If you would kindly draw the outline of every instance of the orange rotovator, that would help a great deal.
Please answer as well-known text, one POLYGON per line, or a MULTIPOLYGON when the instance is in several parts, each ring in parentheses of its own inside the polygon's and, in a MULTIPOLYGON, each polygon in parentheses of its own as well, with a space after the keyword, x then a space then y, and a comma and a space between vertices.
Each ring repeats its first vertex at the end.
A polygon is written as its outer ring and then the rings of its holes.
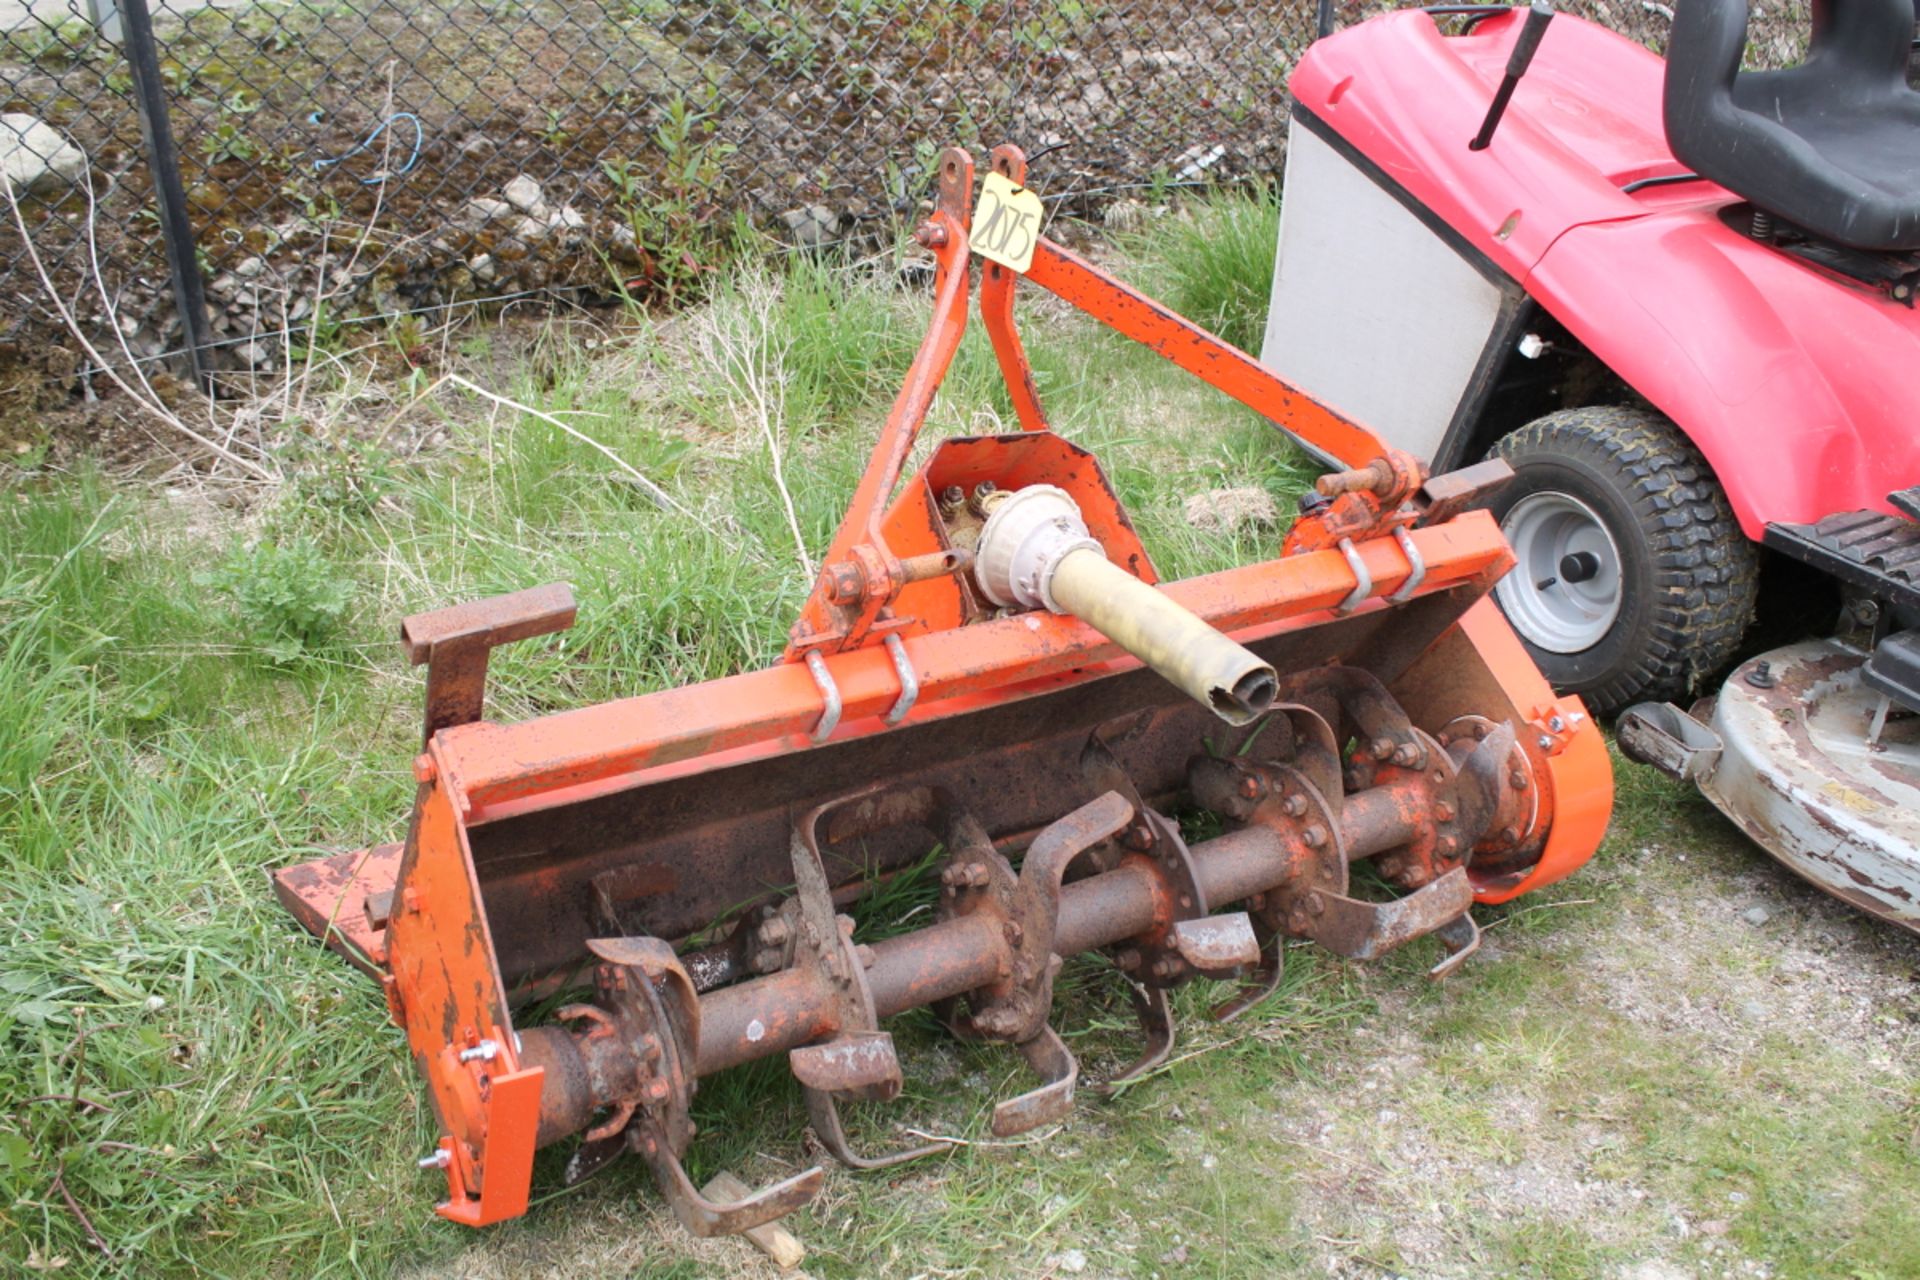
MULTIPOLYGON (((1564 878, 1594 853, 1613 794, 1605 745, 1577 698, 1554 696, 1487 597, 1513 559, 1491 517, 1470 507, 1510 473, 1497 462, 1438 477, 1231 347, 1043 238, 1022 270, 982 260, 979 307, 1019 416, 1018 434, 943 440, 916 474, 900 476, 968 318, 972 159, 946 151, 935 209, 917 238, 937 259, 933 320, 780 663, 723 679, 503 725, 481 719, 489 649, 570 626, 575 610, 566 587, 545 587, 408 618, 401 631, 411 661, 427 665, 427 735, 407 839, 277 872, 276 891, 295 917, 380 980, 426 1084, 444 1135, 424 1164, 445 1171, 444 1216, 479 1227, 527 1209, 535 1148, 580 1135, 569 1179, 627 1151, 646 1159, 681 1220, 698 1234, 747 1230, 804 1204, 822 1185, 818 1167, 733 1203, 708 1200, 681 1167, 699 1079, 759 1057, 786 1055, 822 1145, 858 1169, 934 1153, 939 1143, 867 1157, 850 1146, 839 1105, 894 1097, 902 1079, 884 1018, 930 1005, 958 1035, 1010 1044, 1037 1077, 1032 1088, 991 1108, 992 1131, 1010 1135, 1062 1117, 1073 1105, 1079 1065, 1049 1023, 1061 958, 1100 949, 1129 985, 1146 1046, 1121 1081, 1164 1062, 1174 1038, 1167 989, 1196 978, 1233 979, 1214 1016, 1241 1016, 1275 988, 1290 938, 1363 960, 1434 933, 1449 973, 1479 942, 1470 911, 1564 878), (1321 477, 1274 559, 1184 581, 1162 582, 1095 458, 1050 430, 1012 318, 1020 275, 1230 395, 1346 469, 1321 477), (841 911, 877 880, 928 863, 940 880, 938 908, 924 928, 867 943, 841 911), (1171 814, 1203 811, 1221 833, 1191 843, 1171 814), (531 1000, 572 999, 536 1026, 531 1000), (1363 859, 1377 871, 1362 894, 1348 874, 1363 859)), ((1018 149, 998 148, 993 168, 1018 191, 1026 175, 1018 149)))

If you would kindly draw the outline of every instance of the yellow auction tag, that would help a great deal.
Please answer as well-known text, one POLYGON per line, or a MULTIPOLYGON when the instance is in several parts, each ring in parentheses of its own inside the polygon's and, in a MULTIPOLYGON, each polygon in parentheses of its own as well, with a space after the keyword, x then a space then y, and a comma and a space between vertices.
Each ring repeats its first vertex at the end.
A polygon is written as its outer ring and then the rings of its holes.
POLYGON ((1039 236, 1044 212, 1040 197, 1030 189, 1018 186, 999 172, 988 172, 984 178, 973 213, 970 241, 971 247, 982 256, 1020 273, 1025 273, 1030 267, 1039 236))

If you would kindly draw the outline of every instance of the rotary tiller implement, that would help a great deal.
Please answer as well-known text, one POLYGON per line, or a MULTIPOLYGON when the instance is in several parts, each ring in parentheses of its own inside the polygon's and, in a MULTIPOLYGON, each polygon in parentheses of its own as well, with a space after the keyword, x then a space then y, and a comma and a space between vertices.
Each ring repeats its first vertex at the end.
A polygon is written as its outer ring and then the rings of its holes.
MULTIPOLYGON (((417 616, 402 626, 411 660, 427 665, 427 737, 407 841, 283 869, 276 890, 300 921, 378 977, 428 1087, 444 1136, 428 1160, 449 1182, 440 1214, 477 1227, 526 1210, 535 1148, 581 1134, 569 1178, 630 1150, 648 1162, 682 1223, 698 1234, 742 1231, 804 1205, 822 1185, 817 1167, 732 1204, 709 1201, 682 1169, 699 1080, 750 1060, 783 1054, 801 1083, 818 1140, 844 1163, 870 1169, 940 1148, 862 1155, 851 1149, 838 1104, 895 1097, 902 1075, 883 1018, 930 1005, 958 1036, 1011 1045, 1037 1076, 1035 1088, 992 1107, 992 1132, 1007 1136, 1066 1116, 1079 1068, 1048 1019, 1061 958, 1101 948, 1132 988, 1146 1047, 1123 1081, 1165 1060, 1174 1037, 1166 990, 1197 977, 1243 979, 1214 1015, 1245 1014, 1276 986, 1289 939, 1367 960, 1431 932, 1445 944, 1444 974, 1478 944, 1469 906, 1502 901, 1570 874, 1594 852, 1612 799, 1606 749, 1577 699, 1554 697, 1486 596, 1513 560, 1492 519, 1466 506, 1506 473, 1500 462, 1439 478, 1218 340, 996 210, 981 217, 981 311, 1023 428, 1011 435, 946 440, 901 484, 918 429, 962 336, 969 298, 972 160, 955 149, 942 154, 938 202, 917 238, 937 259, 934 318, 781 662, 768 669, 508 725, 480 720, 489 648, 569 625, 571 596, 555 586, 417 616), (1352 470, 1321 477, 1274 561, 1163 584, 1097 461, 1049 430, 1012 318, 1020 275, 1231 395, 1352 470), (841 912, 867 887, 934 858, 942 890, 927 927, 866 944, 841 912), (1213 812, 1225 833, 1189 845, 1171 812, 1213 812), (1350 892, 1349 865, 1364 859, 1399 896, 1350 892), (544 1025, 515 1025, 534 1001, 571 997, 544 1025)), ((1010 146, 993 154, 999 191, 1025 197, 1023 158, 1010 146)))

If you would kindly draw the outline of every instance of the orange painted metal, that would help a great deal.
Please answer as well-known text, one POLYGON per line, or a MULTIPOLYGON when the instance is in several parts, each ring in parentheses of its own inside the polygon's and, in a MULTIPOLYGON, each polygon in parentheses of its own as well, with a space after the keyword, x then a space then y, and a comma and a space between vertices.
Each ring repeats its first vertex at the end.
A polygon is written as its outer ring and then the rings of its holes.
MULTIPOLYGON (((449 1196, 440 1214, 476 1226, 525 1211, 547 1068, 522 1060, 468 832, 562 811, 748 762, 781 767, 902 730, 926 729, 1068 691, 1092 699, 1133 677, 1140 663, 1079 619, 1037 611, 997 617, 959 576, 936 569, 964 562, 945 511, 954 495, 1048 483, 1069 492, 1108 558, 1242 644, 1287 643, 1334 624, 1378 649, 1409 645, 1394 692, 1417 724, 1435 726, 1468 714, 1513 723, 1520 734, 1511 811, 1527 815, 1505 847, 1528 866, 1473 879, 1480 901, 1499 902, 1569 874, 1598 846, 1612 794, 1605 747, 1577 699, 1554 697, 1485 595, 1514 561, 1492 517, 1476 510, 1425 523, 1410 494, 1421 478, 1416 465, 1224 343, 1043 239, 1027 277, 1249 406, 1317 449, 1355 468, 1326 485, 1331 501, 1298 521, 1279 559, 1164 585, 1095 459, 1049 431, 1013 320, 1014 272, 984 264, 981 312, 1024 430, 1014 435, 946 440, 902 482, 919 429, 965 330, 972 160, 952 149, 942 155, 939 201, 919 237, 937 259, 933 319, 780 663, 768 669, 504 725, 476 719, 437 727, 415 767, 420 785, 407 843, 282 870, 275 889, 302 923, 386 976, 387 992, 440 1121, 449 1196), (1431 631, 1388 620, 1405 605, 1407 618, 1438 618, 1431 631), (838 724, 818 734, 832 704, 838 724)), ((1352 807, 1356 850, 1430 827, 1420 787, 1386 782, 1352 807)), ((531 893, 551 887, 554 916, 579 912, 587 884, 534 867, 531 893)), ((966 924, 946 924, 953 982, 981 961, 966 924)), ((916 974, 916 933, 880 945, 897 986, 916 974)), ((620 849, 644 839, 644 805, 609 836, 620 849)), ((1252 844, 1226 839, 1209 865, 1236 867, 1252 844)), ((543 990, 568 983, 570 974, 522 969, 519 979, 543 990)), ((1000 148, 994 165, 1017 182, 1025 177, 1018 149, 1000 148)), ((755 980, 764 995, 798 980, 779 971, 755 980)), ((1119 894, 1130 881, 1120 872, 1101 891, 1119 894)))
POLYGON ((1311 397, 1247 355, 1141 293, 1122 284, 1063 247, 1042 238, 1026 278, 1226 393, 1313 447, 1351 467, 1363 467, 1388 454, 1387 446, 1371 431, 1311 397))
MULTIPOLYGON (((1017 273, 997 263, 987 262, 982 264, 980 312, 1020 424, 1027 431, 1047 430, 1049 425, 1040 404, 1034 376, 1017 331, 1013 310, 1017 273)), ((992 169, 1022 187, 1026 180, 1026 160, 1021 148, 1003 144, 991 153, 992 169)))
POLYGON ((1548 834, 1538 862, 1524 875, 1508 883, 1476 883, 1476 900, 1488 904, 1502 903, 1567 877, 1589 860, 1606 832, 1614 798, 1613 774, 1605 742, 1577 695, 1556 695, 1530 659, 1506 619, 1490 597, 1481 600, 1456 624, 1516 707, 1531 712, 1521 743, 1544 767, 1543 797, 1547 809, 1535 820, 1548 834), (1565 728, 1558 732, 1549 727, 1556 717, 1565 728))
POLYGON ((439 740, 416 766, 422 778, 412 823, 399 871, 387 942, 399 1018, 445 1137, 449 1198, 436 1208, 441 1215, 474 1227, 524 1214, 529 1193, 534 1136, 538 1129, 541 1070, 519 1070, 518 1053, 490 933, 477 886, 465 827, 456 813, 455 790, 446 784, 439 740))

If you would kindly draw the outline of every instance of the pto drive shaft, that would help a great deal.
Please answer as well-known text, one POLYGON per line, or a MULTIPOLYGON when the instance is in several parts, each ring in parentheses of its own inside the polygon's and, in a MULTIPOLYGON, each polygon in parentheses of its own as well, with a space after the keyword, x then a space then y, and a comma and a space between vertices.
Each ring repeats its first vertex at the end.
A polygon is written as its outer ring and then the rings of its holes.
POLYGON ((1277 683, 1274 668, 1138 578, 1110 562, 1099 542, 1092 538, 1077 506, 1065 491, 1050 485, 1034 485, 993 494, 983 502, 988 517, 979 537, 975 565, 976 579, 986 596, 1001 607, 1043 608, 1082 619, 1230 724, 1243 726, 1265 712, 1274 700, 1277 683))

